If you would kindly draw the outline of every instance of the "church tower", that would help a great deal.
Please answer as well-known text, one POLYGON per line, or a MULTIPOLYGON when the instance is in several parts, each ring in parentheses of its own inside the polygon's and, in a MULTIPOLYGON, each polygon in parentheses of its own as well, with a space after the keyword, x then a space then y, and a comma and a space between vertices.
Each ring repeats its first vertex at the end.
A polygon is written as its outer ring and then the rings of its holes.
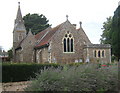
MULTIPOLYGON (((18 2, 18 9, 16 18, 14 24, 13 37, 13 56, 15 57, 15 49, 17 48, 19 44, 26 36, 26 29, 24 24, 24 20, 22 19, 22 15, 20 7, 20 2, 18 2)), ((13 57, 14 61, 15 61, 15 58, 14 58, 13 57)))

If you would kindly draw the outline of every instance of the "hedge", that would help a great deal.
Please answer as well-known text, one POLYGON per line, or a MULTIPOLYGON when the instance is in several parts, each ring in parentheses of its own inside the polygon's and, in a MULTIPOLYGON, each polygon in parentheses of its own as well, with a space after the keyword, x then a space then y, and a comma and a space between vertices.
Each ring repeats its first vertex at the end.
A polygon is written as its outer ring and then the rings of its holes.
POLYGON ((3 63, 2 66, 2 82, 12 82, 25 81, 30 80, 30 79, 35 77, 37 75, 34 73, 38 73, 39 71, 39 74, 41 70, 51 67, 56 68, 61 65, 55 64, 43 64, 29 63, 3 63))
MULTIPOLYGON (((36 73, 40 73, 41 71, 41 70, 51 67, 56 68, 60 67, 62 69, 64 68, 65 69, 70 66, 70 67, 73 66, 77 66, 77 67, 85 63, 76 63, 78 64, 74 63, 65 65, 65 64, 63 65, 51 63, 52 64, 48 63, 44 64, 30 63, 3 63, 2 66, 2 82, 11 82, 26 81, 32 79, 30 78, 34 78, 36 77, 36 73)), ((101 65, 102 64, 99 64, 99 68, 101 65)))

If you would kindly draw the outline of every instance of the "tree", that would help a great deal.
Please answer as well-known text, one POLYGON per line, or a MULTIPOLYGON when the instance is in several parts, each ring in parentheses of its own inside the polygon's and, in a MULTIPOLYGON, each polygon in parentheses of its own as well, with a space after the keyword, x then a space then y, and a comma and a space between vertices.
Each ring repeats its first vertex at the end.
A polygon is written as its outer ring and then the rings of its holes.
POLYGON ((25 16, 23 18, 27 32, 27 34, 30 28, 33 34, 36 34, 50 26, 48 23, 49 22, 46 17, 42 14, 41 15, 37 14, 29 14, 31 13, 28 14, 25 16))
POLYGON ((112 42, 111 40, 112 44, 111 42, 112 46, 112 51, 114 55, 118 58, 119 61, 120 57, 120 6, 118 6, 118 7, 114 13, 112 24, 111 35, 112 33, 112 42))
POLYGON ((103 23, 103 29, 102 27, 103 31, 103 34, 101 36, 101 40, 100 38, 101 44, 111 44, 112 50, 112 54, 116 57, 118 58, 116 59, 120 59, 120 6, 117 6, 119 7, 115 10, 114 15, 115 16, 107 18, 107 21, 103 23))
POLYGON ((13 57, 13 53, 12 48, 7 51, 8 53, 8 57, 10 61, 13 57))
POLYGON ((112 17, 111 16, 107 18, 107 21, 103 23, 103 29, 102 27, 103 31, 103 35, 102 33, 100 40, 101 44, 111 44, 111 36, 113 35, 111 35, 112 21, 112 17))

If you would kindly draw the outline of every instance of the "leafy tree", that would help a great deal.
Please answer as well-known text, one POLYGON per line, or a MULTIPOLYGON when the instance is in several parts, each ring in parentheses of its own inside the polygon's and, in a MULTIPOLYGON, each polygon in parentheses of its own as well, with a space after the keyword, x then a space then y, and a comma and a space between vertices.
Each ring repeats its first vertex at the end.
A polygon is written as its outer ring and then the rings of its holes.
POLYGON ((11 60, 13 57, 13 53, 12 48, 8 50, 8 58, 11 60))
POLYGON ((102 27, 103 31, 103 34, 101 36, 101 40, 100 38, 101 44, 111 44, 112 48, 112 54, 114 54, 115 58, 116 56, 119 61, 120 57, 120 6, 117 6, 119 7, 115 10, 114 15, 115 16, 107 18, 107 21, 103 23, 103 29, 102 27))
POLYGON ((27 14, 27 15, 23 17, 23 19, 25 23, 25 26, 28 34, 29 29, 31 29, 32 33, 35 34, 36 34, 50 26, 48 23, 50 21, 48 20, 47 19, 42 13, 41 15, 37 14, 29 14, 31 13, 27 14))
POLYGON ((120 6, 118 6, 118 7, 114 13, 112 25, 112 31, 111 29, 112 39, 112 44, 111 42, 112 46, 112 51, 115 56, 119 59, 120 59, 120 6))
POLYGON ((103 23, 103 29, 102 27, 103 31, 103 35, 102 33, 100 40, 101 44, 111 44, 111 35, 112 21, 112 17, 110 17, 112 16, 108 17, 106 22, 103 23))

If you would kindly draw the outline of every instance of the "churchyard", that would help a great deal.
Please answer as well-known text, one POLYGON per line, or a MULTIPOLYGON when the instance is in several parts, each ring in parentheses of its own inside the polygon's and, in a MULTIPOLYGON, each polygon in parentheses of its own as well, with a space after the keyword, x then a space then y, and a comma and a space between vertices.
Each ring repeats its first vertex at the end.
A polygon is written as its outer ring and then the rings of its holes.
POLYGON ((3 87, 3 91, 93 91, 93 93, 99 92, 97 93, 103 93, 106 91, 117 91, 118 89, 118 63, 104 64, 81 63, 63 64, 47 64, 25 63, 3 63, 2 73, 3 81, 2 79, 3 87))

